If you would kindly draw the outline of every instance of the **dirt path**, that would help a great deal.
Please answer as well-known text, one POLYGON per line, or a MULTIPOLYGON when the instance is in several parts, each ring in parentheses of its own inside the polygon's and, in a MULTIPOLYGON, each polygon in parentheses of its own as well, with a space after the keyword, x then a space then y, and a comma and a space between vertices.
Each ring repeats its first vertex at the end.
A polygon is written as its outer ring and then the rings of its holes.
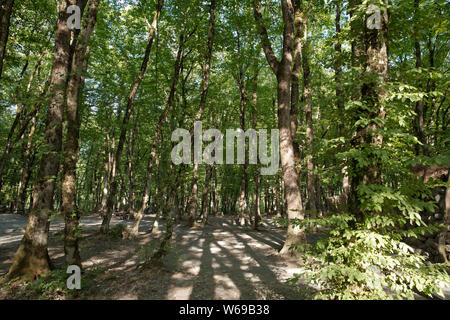
MULTIPOLYGON (((161 266, 141 271, 136 268, 159 245, 159 239, 163 236, 164 228, 158 233, 149 233, 154 220, 154 215, 146 215, 142 222, 138 240, 127 240, 99 237, 98 232, 102 220, 97 216, 82 217, 82 239, 80 243, 83 267, 89 275, 89 281, 75 298, 80 299, 192 299, 196 300, 211 299, 247 299, 252 300, 275 299, 306 299, 311 288, 300 284, 294 287, 285 281, 303 270, 294 258, 281 259, 277 254, 283 243, 285 231, 269 221, 265 221, 262 230, 258 232, 233 225, 228 217, 211 217, 209 225, 202 229, 189 229, 182 224, 175 227, 172 245, 161 266)), ((2 214, 0 218, 0 277, 6 274, 26 227, 27 219, 21 216, 2 214)), ((56 267, 62 267, 64 263, 62 232, 65 225, 61 217, 51 223, 49 242, 49 254, 56 267)), ((119 224, 131 225, 132 221, 123 221, 113 216, 111 223, 112 227, 119 224)), ((0 288, 0 299, 16 298, 0 288)), ((447 300, 450 299, 450 285, 443 290, 447 300)), ((417 295, 415 299, 424 299, 417 295)))
MULTIPOLYGON (((265 224, 263 230, 258 232, 232 225, 228 218, 211 218, 210 224, 203 229, 189 229, 182 225, 176 226, 173 244, 161 267, 143 271, 137 270, 136 266, 140 263, 152 248, 156 247, 161 234, 152 234, 148 231, 153 221, 154 216, 144 216, 139 240, 104 239, 97 236, 96 232, 99 228, 101 221, 99 217, 90 216, 82 219, 83 237, 81 244, 81 252, 84 268, 96 274, 94 281, 82 293, 80 298, 93 299, 303 299, 305 288, 294 287, 285 281, 301 269, 294 259, 280 259, 276 254, 283 241, 284 230, 265 224)), ((12 261, 13 256, 19 244, 26 225, 26 219, 16 215, 0 215, 0 276, 6 273, 12 261)), ((57 219, 52 223, 49 244, 49 253, 56 266, 63 266, 63 254, 61 232, 64 225, 62 219, 57 219)), ((126 222, 113 218, 112 225, 126 222)))

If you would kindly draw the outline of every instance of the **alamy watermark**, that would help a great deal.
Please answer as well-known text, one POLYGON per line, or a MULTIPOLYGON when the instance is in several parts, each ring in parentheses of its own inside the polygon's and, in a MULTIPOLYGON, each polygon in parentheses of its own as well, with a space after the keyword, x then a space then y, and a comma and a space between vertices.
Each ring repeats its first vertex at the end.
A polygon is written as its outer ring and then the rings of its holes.
MULTIPOLYGON (((280 158, 279 149, 279 129, 272 129, 270 139, 270 157, 268 151, 268 138, 267 129, 259 129, 259 132, 253 129, 249 129, 245 132, 241 129, 226 129, 225 142, 226 164, 245 164, 246 158, 246 139, 248 138, 249 144, 248 153, 249 155, 248 164, 258 164, 258 162, 266 167, 261 167, 260 171, 262 175, 275 175, 279 168, 279 162, 280 158), (235 148, 237 152, 236 160, 235 158, 235 148)), ((192 156, 192 137, 189 131, 185 129, 179 128, 174 131, 171 138, 172 142, 180 142, 172 149, 171 156, 172 162, 177 165, 182 164, 192 164, 192 159, 195 164, 207 163, 205 164, 224 164, 224 136, 220 130, 214 128, 206 130, 203 134, 203 129, 202 122, 198 121, 194 123, 193 143, 194 145, 192 156), (206 146, 203 150, 203 142, 211 142, 206 146)))
POLYGON ((67 288, 70 290, 79 289, 77 290, 81 289, 81 270, 79 266, 77 265, 69 265, 67 269, 66 274, 71 274, 68 278, 66 282, 67 288))
POLYGON ((366 25, 369 30, 375 30, 373 29, 380 30, 381 28, 381 11, 379 7, 375 5, 371 4, 368 7, 366 12, 369 17, 367 18, 366 25))
POLYGON ((70 15, 67 21, 67 25, 70 31, 71 30, 77 29, 80 30, 81 28, 81 10, 79 6, 75 5, 72 5, 68 7, 66 12, 70 15))

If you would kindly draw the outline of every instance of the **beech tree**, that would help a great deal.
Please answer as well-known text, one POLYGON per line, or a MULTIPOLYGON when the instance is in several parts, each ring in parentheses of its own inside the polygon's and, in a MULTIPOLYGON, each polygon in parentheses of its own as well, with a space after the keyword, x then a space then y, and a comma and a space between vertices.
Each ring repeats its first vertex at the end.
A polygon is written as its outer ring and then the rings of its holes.
MULTIPOLYGON (((283 38, 283 48, 281 60, 278 61, 272 49, 264 23, 260 7, 259 2, 254 0, 254 13, 261 38, 262 45, 268 62, 277 79, 278 122, 278 126, 280 131, 280 143, 281 163, 283 171, 283 179, 285 190, 285 197, 287 205, 287 213, 288 219, 300 219, 304 218, 303 208, 301 200, 301 196, 298 183, 298 172, 295 163, 294 148, 291 131, 290 111, 291 91, 291 70, 293 51, 294 27, 293 15, 294 11, 292 1, 288 0, 282 1, 282 12, 284 25, 283 38)), ((289 223, 285 243, 281 253, 287 253, 292 245, 302 244, 306 241, 304 231, 289 223)))
MULTIPOLYGON (((135 268, 161 268, 176 246, 188 244, 201 252, 200 270, 216 261, 221 269, 252 254, 253 242, 271 247, 281 256, 267 260, 254 255, 266 275, 265 264, 288 255, 301 264, 302 274, 290 280, 317 284, 316 299, 361 299, 414 298, 415 293, 430 296, 438 292, 440 279, 444 279, 449 259, 449 130, 448 1, 349 0, 209 1, 198 2, 185 0, 122 1, 106 0, 15 1, 2 0, 0 18, 0 225, 3 218, 27 222, 20 244, 4 246, 14 257, 8 270, 8 279, 47 281, 45 275, 58 276, 67 265, 85 266, 85 275, 95 277, 91 251, 82 251, 87 242, 90 249, 107 245, 113 250, 126 249, 134 258, 127 261, 127 272, 134 276, 135 268), (203 155, 221 156, 205 132, 209 128, 219 133, 238 132, 233 138, 233 159, 244 151, 244 163, 206 162, 203 155), (234 248, 227 257, 217 256, 211 245, 228 251, 215 235, 230 232, 237 242, 254 239, 234 248), (76 5, 80 12, 80 28, 69 29, 68 19, 74 17, 68 7, 76 5), (182 142, 183 160, 180 164, 171 157, 182 142), (172 141, 172 133, 183 128, 183 141, 172 141), (197 246, 191 236, 198 235, 204 242, 197 246), (256 150, 259 162, 250 161, 250 154, 256 150), (274 171, 268 175, 263 174, 269 165, 274 171), (58 235, 64 224, 64 239, 58 235)), ((214 280, 215 266, 203 274, 214 280)), ((232 281, 243 281, 237 267, 232 281)))
POLYGON ((9 278, 22 277, 28 279, 33 279, 50 271, 51 263, 48 253, 47 246, 50 213, 53 207, 53 198, 55 187, 55 178, 58 173, 60 162, 59 154, 62 147, 62 119, 65 97, 66 76, 69 69, 70 45, 70 31, 67 24, 68 15, 66 11, 71 2, 67 1, 60 1, 58 8, 58 19, 55 30, 55 45, 50 85, 50 100, 46 118, 45 137, 46 150, 42 157, 38 174, 33 190, 33 204, 25 233, 8 274, 9 278))

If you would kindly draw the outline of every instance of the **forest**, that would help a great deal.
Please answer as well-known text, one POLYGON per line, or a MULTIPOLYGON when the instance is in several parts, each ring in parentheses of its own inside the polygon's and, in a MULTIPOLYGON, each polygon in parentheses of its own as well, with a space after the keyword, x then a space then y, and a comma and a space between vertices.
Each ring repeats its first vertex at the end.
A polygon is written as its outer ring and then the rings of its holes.
POLYGON ((0 300, 361 300, 450 300, 450 97, 450 2, 444 0, 103 0, 0 0, 0 300))

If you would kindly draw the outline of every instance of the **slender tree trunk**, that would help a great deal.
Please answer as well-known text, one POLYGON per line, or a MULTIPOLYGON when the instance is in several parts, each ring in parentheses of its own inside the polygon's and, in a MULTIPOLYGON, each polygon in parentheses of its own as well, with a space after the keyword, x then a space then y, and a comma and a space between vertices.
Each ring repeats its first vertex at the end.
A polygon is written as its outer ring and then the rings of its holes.
MULTIPOLYGON (((344 137, 344 110, 344 93, 342 85, 342 61, 341 28, 341 9, 342 3, 340 0, 335 2, 336 8, 335 26, 336 36, 336 41, 335 48, 336 54, 334 70, 335 68, 335 75, 336 91, 337 109, 340 115, 340 122, 338 126, 338 133, 340 137, 344 137)), ((342 170, 343 177, 342 184, 342 191, 341 196, 339 203, 345 206, 348 200, 349 184, 349 179, 346 165, 342 170)), ((343 143, 340 147, 344 147, 343 143)))
MULTIPOLYGON (((111 172, 112 165, 113 159, 113 154, 112 149, 113 151, 115 147, 114 142, 114 137, 113 138, 110 147, 110 136, 108 132, 106 133, 105 144, 105 159, 104 166, 103 187, 102 192, 101 203, 99 209, 99 211, 104 212, 106 208, 107 197, 109 188, 110 187, 109 183, 109 179, 111 172)), ((113 135, 114 136, 114 132, 113 135)))
MULTIPOLYGON (((425 137, 425 132, 424 109, 423 101, 422 99, 416 102, 415 109, 416 116, 414 120, 414 127, 416 136, 421 145, 416 144, 415 149, 416 155, 420 155, 421 151, 424 155, 428 155, 428 151, 427 144, 425 137)), ((414 43, 416 62, 415 66, 418 69, 422 67, 422 56, 420 44, 418 37, 419 37, 419 22, 416 20, 414 23, 414 43)), ((418 13, 420 2, 420 0, 414 0, 414 18, 417 19, 419 14, 418 13)), ((419 79, 419 83, 418 88, 422 90, 421 80, 419 79)))
POLYGON ((213 165, 213 172, 214 188, 212 194, 213 208, 212 213, 215 217, 218 214, 219 202, 218 183, 217 176, 217 167, 213 165))
POLYGON ((191 227, 195 227, 198 198, 198 164, 194 162, 193 167, 192 178, 192 182, 191 193, 188 200, 188 226, 191 227))
POLYGON ((134 124, 133 128, 130 133, 128 151, 128 200, 126 210, 128 214, 134 214, 134 184, 133 167, 135 148, 135 140, 136 136, 137 124, 138 119, 134 119, 134 124))
MULTIPOLYGON (((253 229, 258 230, 261 220, 261 213, 260 209, 261 205, 260 201, 261 199, 261 187, 260 189, 261 181, 261 176, 259 170, 255 170, 254 176, 255 184, 254 198, 255 198, 254 204, 255 206, 253 212, 253 216, 251 220, 253 229)), ((258 102, 258 71, 259 73, 258 66, 258 60, 256 63, 253 78, 253 98, 252 96, 253 104, 253 110, 252 125, 255 130, 257 126, 258 102)))
POLYGON ((311 217, 315 218, 317 213, 316 202, 316 192, 314 184, 314 171, 315 169, 313 157, 314 129, 313 131, 312 99, 311 78, 309 59, 309 45, 305 35, 305 40, 303 50, 302 64, 303 66, 303 100, 305 104, 306 135, 307 149, 307 187, 308 201, 311 217))
POLYGON ((25 233, 8 273, 9 278, 19 277, 26 279, 33 279, 49 272, 51 267, 51 262, 47 251, 49 223, 49 217, 53 207, 53 198, 55 186, 55 178, 58 174, 62 141, 62 120, 66 79, 69 63, 70 39, 70 31, 67 26, 68 15, 65 10, 72 3, 67 0, 59 2, 58 17, 55 33, 55 46, 50 87, 51 96, 47 113, 45 133, 45 147, 33 193, 33 205, 25 233))
POLYGON ((140 209, 136 213, 134 223, 130 233, 130 237, 137 237, 139 233, 139 225, 144 213, 145 205, 149 198, 152 179, 153 168, 155 161, 159 161, 159 156, 157 153, 157 149, 162 133, 163 125, 167 118, 168 113, 172 106, 174 101, 180 73, 180 67, 182 62, 184 49, 184 36, 182 32, 179 41, 179 46, 176 59, 174 66, 174 74, 168 101, 165 108, 160 116, 156 131, 147 165, 147 170, 144 191, 143 204, 140 209))
MULTIPOLYGON (((351 60, 353 68, 360 68, 363 66, 364 34, 364 19, 360 17, 356 18, 358 14, 357 9, 361 4, 361 0, 350 0, 348 9, 351 21, 350 24, 350 31, 353 40, 351 44, 352 58, 351 60)), ((350 212, 358 213, 361 204, 357 195, 357 189, 361 179, 360 175, 357 168, 358 163, 356 159, 349 159, 350 188, 348 198, 348 208, 350 212)), ((353 101, 361 101, 361 86, 358 82, 354 87, 351 93, 351 97, 353 101)), ((357 141, 352 138, 357 136, 357 132, 353 132, 350 144, 353 148, 357 146, 357 141)))
POLYGON ((273 210, 278 218, 281 218, 282 214, 281 213, 281 206, 280 193, 281 189, 280 182, 280 178, 278 174, 276 178, 275 189, 275 199, 274 210, 273 210))
MULTIPOLYGON (((205 61, 202 67, 202 77, 200 99, 199 107, 194 120, 199 121, 202 119, 202 115, 206 105, 206 101, 209 88, 210 70, 214 40, 215 28, 215 12, 216 0, 211 0, 210 3, 208 32, 207 39, 207 49, 205 55, 205 61)), ((190 227, 194 227, 196 219, 196 215, 198 199, 198 164, 194 162, 193 168, 193 172, 191 192, 188 202, 188 224, 190 227)))
MULTIPOLYGON (((447 256, 446 243, 450 226, 450 187, 446 187, 445 200, 445 207, 444 220, 443 222, 444 226, 440 233, 439 232, 438 241, 438 245, 440 255, 444 262, 448 264, 449 262, 447 256)), ((450 174, 449 177, 447 181, 448 182, 450 183, 450 174)))
MULTIPOLYGON (((30 112, 24 115, 26 108, 27 102, 22 103, 21 108, 17 107, 16 115, 9 131, 5 148, 4 152, 0 158, 0 191, 2 190, 3 182, 3 177, 4 179, 6 165, 10 155, 14 149, 15 145, 19 142, 27 129, 30 122, 38 112, 41 105, 43 101, 38 101, 40 102, 35 103, 30 112), (18 135, 14 140, 14 133, 18 127, 18 135)), ((45 55, 45 50, 43 50, 39 57, 31 74, 25 92, 27 95, 29 91, 34 78, 40 67, 42 60, 45 55)), ((17 102, 17 97, 19 89, 19 83, 16 90, 16 96, 12 99, 17 102)), ((47 89, 44 89, 41 93, 41 99, 43 99, 46 93, 47 89)), ((25 66, 21 72, 25 72, 25 66)))
POLYGON ((32 166, 34 161, 35 153, 31 154, 32 152, 32 140, 36 129, 37 115, 35 115, 32 120, 31 126, 28 135, 26 148, 24 154, 25 162, 25 166, 21 180, 19 191, 18 193, 19 195, 16 206, 19 213, 25 213, 25 208, 28 184, 31 176, 32 166))
POLYGON ((62 209, 65 219, 65 236, 64 241, 65 261, 67 265, 77 265, 81 267, 81 259, 79 251, 78 238, 80 214, 76 204, 76 168, 78 160, 79 150, 80 122, 80 115, 81 94, 84 83, 84 78, 82 74, 87 69, 87 53, 90 39, 95 27, 100 0, 90 0, 85 23, 77 42, 72 60, 71 72, 67 88, 66 108, 67 126, 67 132, 65 144, 63 168, 62 199, 62 209))
MULTIPOLYGON (((299 81, 302 66, 303 44, 305 40, 305 32, 308 19, 307 18, 308 13, 306 11, 302 6, 302 1, 298 0, 293 0, 294 14, 294 36, 293 67, 291 77, 291 130, 296 167, 300 170, 301 164, 300 146, 297 140, 297 134, 299 111, 300 98, 299 81)), ((301 178, 299 174, 299 181, 298 183, 300 186, 301 178)))
POLYGON ((178 171, 175 185, 180 187, 180 189, 177 193, 176 202, 175 201, 176 206, 176 210, 175 223, 179 224, 182 218, 182 214, 184 211, 184 203, 183 205, 184 199, 184 192, 183 173, 185 168, 184 165, 180 165, 178 171))
MULTIPOLYGON (((155 178, 155 193, 151 201, 150 198, 150 194, 149 194, 147 202, 152 205, 154 213, 155 213, 155 219, 150 232, 155 233, 159 231, 159 219, 161 214, 160 197, 159 186, 160 178, 159 180, 160 174, 160 165, 159 158, 157 155, 154 160, 155 164, 153 165, 156 169, 155 178)), ((145 204, 144 199, 145 201, 145 189, 144 192, 144 197, 142 203, 145 204)), ((136 220, 136 216, 135 219, 135 224, 137 224, 136 220)), ((150 189, 148 189, 148 193, 150 193, 150 189)), ((139 226, 136 227, 139 228, 139 226)))
POLYGON ((146 72, 149 60, 150 54, 156 31, 158 22, 163 5, 164 0, 158 0, 155 15, 152 23, 144 57, 140 71, 131 88, 125 113, 122 124, 120 136, 117 149, 115 153, 114 161, 111 174, 110 185, 110 190, 107 201, 106 212, 101 227, 100 232, 104 234, 108 232, 118 186, 116 178, 116 171, 119 166, 125 140, 128 122, 134 107, 135 97, 144 76, 146 72))
POLYGON ((207 165, 206 170, 205 179, 205 183, 204 188, 202 192, 202 221, 201 225, 204 227, 207 223, 209 217, 208 214, 210 201, 208 201, 208 196, 210 192, 211 187, 212 167, 211 165, 207 165))
MULTIPOLYGON (((239 225, 243 226, 247 224, 246 213, 248 203, 247 202, 247 189, 248 179, 247 175, 248 169, 247 160, 243 165, 240 187, 239 203, 238 214, 238 221, 239 225)), ((246 119, 245 115, 246 111, 246 105, 248 100, 247 95, 245 88, 244 76, 243 67, 241 63, 239 66, 239 75, 235 80, 237 84, 239 89, 240 101, 240 126, 244 133, 246 129, 246 119)), ((238 56, 242 55, 241 54, 241 49, 239 32, 237 32, 238 36, 238 56)))
POLYGON ((238 221, 239 225, 244 226, 247 224, 246 214, 245 212, 247 209, 246 193, 247 175, 247 167, 244 163, 243 167, 243 171, 241 176, 241 180, 239 196, 238 221))
POLYGON ((5 55, 7 42, 9 35, 10 20, 14 4, 14 0, 1 0, 0 5, 1 5, 0 10, 0 80, 2 76, 3 63, 5 55))

